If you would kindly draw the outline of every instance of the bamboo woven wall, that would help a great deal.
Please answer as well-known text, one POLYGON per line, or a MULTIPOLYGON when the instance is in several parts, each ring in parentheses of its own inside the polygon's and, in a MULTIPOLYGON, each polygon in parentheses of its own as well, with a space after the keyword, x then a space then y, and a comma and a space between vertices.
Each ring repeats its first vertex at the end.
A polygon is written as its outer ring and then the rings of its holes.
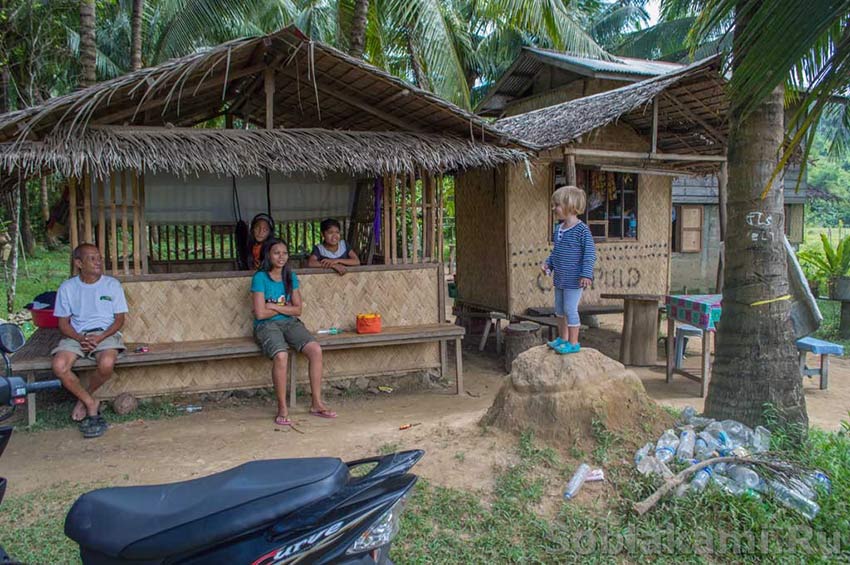
MULTIPOLYGON (((669 278, 668 247, 671 210, 671 177, 655 175, 638 175, 638 239, 597 243, 597 258, 594 286, 583 294, 582 304, 615 304, 619 301, 602 301, 598 295, 606 292, 663 294, 667 291, 669 278)), ((510 314, 523 314, 528 308, 554 305, 553 291, 541 291, 536 283, 540 264, 548 255, 551 248, 546 224, 549 202, 549 184, 541 182, 532 189, 511 192, 509 205, 511 220, 511 291, 510 314), (539 229, 531 222, 534 217, 540 218, 537 222, 539 229)))
MULTIPOLYGON (((269 360, 257 357, 141 367, 118 368, 114 377, 98 390, 97 397, 102 398, 111 398, 125 392, 141 397, 168 394, 208 392, 266 387, 271 386, 271 364, 269 360)), ((323 377, 325 381, 338 378, 406 373, 439 367, 439 345, 434 342, 401 346, 331 351, 325 352, 323 377)), ((299 382, 307 382, 307 358, 299 357, 297 367, 297 378, 299 382)))
POLYGON ((459 300, 502 311, 507 311, 507 268, 505 235, 506 231, 505 190, 504 167, 490 170, 475 169, 456 176, 456 188, 457 266, 456 281, 459 300))
MULTIPOLYGON (((152 343, 229 338, 252 335, 252 312, 250 293, 250 273, 239 277, 130 281, 123 283, 129 309, 124 331, 125 340, 152 343)), ((386 326, 438 323, 438 309, 437 287, 438 269, 436 265, 424 265, 420 268, 348 272, 344 277, 333 273, 308 273, 299 276, 305 311, 301 318, 310 330, 331 327, 352 328, 357 314, 365 312, 380 312, 386 326)))

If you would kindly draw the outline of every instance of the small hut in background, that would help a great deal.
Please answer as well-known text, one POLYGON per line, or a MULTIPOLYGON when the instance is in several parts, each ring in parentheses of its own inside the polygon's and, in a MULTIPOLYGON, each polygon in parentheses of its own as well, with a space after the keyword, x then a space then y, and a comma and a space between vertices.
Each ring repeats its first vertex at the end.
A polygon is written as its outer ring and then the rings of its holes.
POLYGON ((493 171, 468 171, 459 176, 456 208, 458 219, 458 301, 467 306, 521 315, 531 308, 552 307, 552 292, 538 282, 539 265, 550 253, 554 223, 549 199, 556 185, 575 184, 587 191, 588 209, 582 219, 589 225, 597 244, 598 260, 592 289, 584 296, 582 309, 592 313, 616 307, 616 303, 599 298, 602 293, 665 294, 670 286, 671 184, 676 176, 715 174, 725 162, 728 105, 717 56, 662 75, 584 97, 550 105, 545 97, 539 99, 542 107, 499 120, 496 124, 500 130, 541 148, 531 165, 503 165, 493 171))
POLYGON ((524 161, 530 148, 472 114, 357 59, 308 38, 292 26, 268 36, 238 40, 49 100, 44 105, 0 116, 0 165, 5 172, 30 176, 57 173, 68 178, 70 241, 96 243, 106 260, 106 271, 122 279, 131 311, 123 332, 128 341, 157 345, 146 358, 119 362, 116 377, 98 392, 106 398, 125 391, 140 395, 234 389, 268 385, 268 365, 251 342, 252 315, 248 292, 250 273, 236 271, 235 223, 266 211, 277 219, 276 234, 288 241, 305 297, 304 323, 313 331, 334 326, 350 329, 358 312, 381 312, 385 328, 407 328, 376 351, 357 345, 327 352, 327 379, 446 369, 446 344, 457 337, 455 330, 445 330, 444 225, 444 175, 524 161), (319 238, 318 222, 325 217, 337 217, 366 264, 341 277, 324 269, 297 269, 319 238))

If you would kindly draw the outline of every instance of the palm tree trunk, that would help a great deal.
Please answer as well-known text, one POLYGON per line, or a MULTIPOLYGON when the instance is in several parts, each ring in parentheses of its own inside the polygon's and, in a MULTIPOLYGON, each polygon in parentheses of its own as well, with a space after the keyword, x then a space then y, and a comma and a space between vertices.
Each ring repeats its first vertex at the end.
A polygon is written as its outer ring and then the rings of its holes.
POLYGON ((138 70, 142 68, 141 52, 142 46, 142 14, 144 7, 144 0, 134 0, 133 3, 131 21, 131 66, 132 70, 138 70))
POLYGON ((369 4, 369 0, 355 0, 350 38, 349 54, 354 57, 362 58, 365 44, 365 38, 367 21, 369 4))
POLYGON ((80 0, 79 8, 80 16, 80 24, 79 28, 80 42, 80 53, 81 71, 79 83, 81 87, 87 87, 96 83, 96 52, 95 29, 95 0, 80 0))
MULTIPOLYGON (((779 177, 763 200, 760 196, 777 164, 784 131, 783 90, 780 86, 752 112, 743 116, 735 99, 731 100, 728 163, 726 258, 723 293, 723 312, 717 337, 717 357, 705 405, 706 415, 719 419, 735 419, 752 426, 766 421, 765 409, 769 404, 783 423, 799 425, 797 433, 806 434, 808 420, 790 317, 791 302, 784 298, 789 292, 784 242, 783 179, 779 177)), ((737 20, 736 33, 748 23, 742 18, 737 20)))
POLYGON ((416 84, 420 88, 424 90, 431 91, 431 85, 427 75, 422 67, 412 36, 411 30, 407 27, 405 31, 407 49, 416 84))
POLYGON ((47 177, 45 176, 41 176, 39 180, 40 180, 41 211, 42 218, 45 223, 49 222, 50 216, 49 195, 47 177))

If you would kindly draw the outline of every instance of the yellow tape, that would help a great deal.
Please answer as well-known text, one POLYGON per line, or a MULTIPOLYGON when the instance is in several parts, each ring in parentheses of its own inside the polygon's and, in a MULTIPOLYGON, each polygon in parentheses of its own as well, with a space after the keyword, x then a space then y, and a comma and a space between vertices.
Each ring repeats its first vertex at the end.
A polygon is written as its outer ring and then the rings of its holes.
POLYGON ((793 297, 787 294, 782 296, 770 299, 762 300, 751 303, 749 306, 752 307, 763 305, 771 303, 780 301, 789 300, 793 297))

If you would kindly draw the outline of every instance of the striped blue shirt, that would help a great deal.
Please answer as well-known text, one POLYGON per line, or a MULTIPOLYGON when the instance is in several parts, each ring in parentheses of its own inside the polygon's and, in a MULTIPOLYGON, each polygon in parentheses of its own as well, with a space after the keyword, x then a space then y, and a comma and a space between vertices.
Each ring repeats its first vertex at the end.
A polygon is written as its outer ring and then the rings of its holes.
POLYGON ((554 247, 546 262, 554 274, 554 287, 562 289, 580 289, 579 278, 593 279, 593 272, 596 259, 596 251, 592 235, 587 225, 580 221, 570 228, 562 231, 560 223, 556 228, 553 235, 554 247))

